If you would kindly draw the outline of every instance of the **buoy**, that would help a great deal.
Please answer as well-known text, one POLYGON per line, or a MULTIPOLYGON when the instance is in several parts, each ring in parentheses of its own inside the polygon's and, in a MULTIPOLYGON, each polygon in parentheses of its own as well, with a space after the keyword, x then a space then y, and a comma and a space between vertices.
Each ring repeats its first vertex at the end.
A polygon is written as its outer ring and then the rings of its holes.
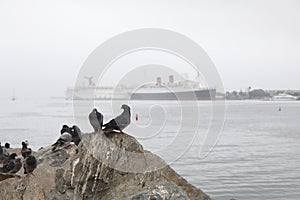
POLYGON ((139 118, 137 113, 135 117, 135 118, 137 122, 139 118))

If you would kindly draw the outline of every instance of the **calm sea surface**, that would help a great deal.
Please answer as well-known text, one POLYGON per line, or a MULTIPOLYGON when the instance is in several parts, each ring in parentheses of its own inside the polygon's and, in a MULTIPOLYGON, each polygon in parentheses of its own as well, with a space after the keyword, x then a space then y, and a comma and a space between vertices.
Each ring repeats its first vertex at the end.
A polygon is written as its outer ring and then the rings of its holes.
MULTIPOLYGON (((141 102, 128 102, 132 108, 132 124, 124 131, 134 136, 143 144, 145 148, 159 155, 165 160, 181 175, 215 199, 224 200, 233 198, 238 199, 300 199, 300 102, 271 102, 249 101, 236 101, 226 102, 226 115, 224 125, 218 141, 211 153, 204 158, 199 156, 203 140, 208 130, 213 127, 209 126, 212 118, 212 107, 210 102, 199 102, 195 107, 195 102, 160 102, 145 101, 141 102), (138 122, 134 119, 138 113, 138 122)), ((28 139, 32 148, 36 149, 50 144, 58 138, 61 125, 65 123, 71 125, 75 123, 80 125, 83 132, 91 132, 93 128, 89 126, 87 116, 92 107, 84 102, 76 102, 75 107, 90 110, 73 114, 73 102, 64 100, 55 99, 46 101, 28 102, 18 100, 14 102, 0 102, 0 139, 1 143, 10 142, 13 147, 21 147, 21 140, 28 139)), ((119 106, 124 102, 116 102, 113 110, 110 106, 112 102, 101 101, 93 103, 105 115, 105 121, 120 113, 119 106)))

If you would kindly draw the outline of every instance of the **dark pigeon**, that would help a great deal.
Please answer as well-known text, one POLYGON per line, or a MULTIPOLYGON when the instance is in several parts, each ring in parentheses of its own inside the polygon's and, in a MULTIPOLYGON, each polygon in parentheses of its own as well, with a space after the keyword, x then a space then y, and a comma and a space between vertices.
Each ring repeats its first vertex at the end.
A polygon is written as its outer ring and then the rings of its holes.
POLYGON ((63 125, 61 131, 60 132, 61 134, 66 133, 64 132, 71 133, 72 132, 72 128, 67 125, 63 125))
POLYGON ((90 123, 94 129, 95 132, 100 132, 102 130, 103 120, 103 116, 100 112, 99 113, 95 107, 89 115, 89 119, 90 123))
POLYGON ((2 147, 0 142, 0 162, 3 161, 4 161, 8 158, 9 154, 5 147, 2 147))
POLYGON ((11 153, 13 154, 9 155, 8 159, 3 163, 2 172, 5 173, 10 173, 10 171, 12 171, 14 169, 16 164, 15 163, 15 157, 18 155, 15 153, 11 153))
POLYGON ((9 143, 5 143, 5 148, 8 149, 10 148, 10 144, 9 143))
POLYGON ((14 174, 18 172, 22 167, 22 165, 21 158, 18 158, 14 160, 15 164, 14 168, 8 173, 13 173, 14 174))
POLYGON ((111 120, 106 124, 102 125, 106 128, 102 129, 106 132, 104 133, 111 132, 113 130, 119 130, 121 134, 125 134, 121 131, 124 129, 130 124, 131 120, 131 116, 130 107, 127 105, 123 104, 121 108, 122 109, 124 110, 120 115, 115 118, 111 120))
POLYGON ((78 146, 81 140, 82 135, 81 132, 81 131, 78 126, 74 125, 73 127, 72 125, 72 129, 71 133, 72 137, 72 141, 78 146))
POLYGON ((31 155, 27 157, 24 162, 24 174, 32 173, 37 166, 37 162, 36 158, 32 155, 31 155))
POLYGON ((53 146, 52 151, 54 151, 59 147, 65 147, 69 145, 70 143, 71 141, 72 143, 72 135, 70 133, 64 132, 66 133, 63 133, 57 141, 53 144, 51 145, 53 146))
POLYGON ((1 142, 0 144, 0 160, 4 160, 4 151, 1 145, 1 142))
POLYGON ((30 155, 31 155, 32 151, 31 148, 28 148, 28 143, 24 142, 22 142, 22 146, 21 153, 24 159, 30 155))

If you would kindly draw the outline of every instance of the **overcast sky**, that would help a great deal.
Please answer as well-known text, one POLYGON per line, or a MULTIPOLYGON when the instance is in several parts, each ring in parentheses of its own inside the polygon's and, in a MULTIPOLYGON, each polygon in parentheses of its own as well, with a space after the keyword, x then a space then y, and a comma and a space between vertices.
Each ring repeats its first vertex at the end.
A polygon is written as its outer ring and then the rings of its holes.
POLYGON ((17 97, 56 96, 63 96, 66 87, 73 85, 80 68, 85 60, 92 51, 103 42, 115 35, 138 28, 162 28, 172 30, 183 34, 195 41, 207 52, 215 64, 223 81, 226 90, 238 90, 245 87, 272 89, 300 89, 299 79, 300 69, 300 0, 210 0, 206 1, 194 0, 171 0, 167 1, 157 0, 146 1, 140 0, 115 0, 105 1, 97 0, 93 1, 87 0, 54 0, 48 1, 34 0, 0 0, 0 80, 1 98, 10 98, 15 90, 17 97))

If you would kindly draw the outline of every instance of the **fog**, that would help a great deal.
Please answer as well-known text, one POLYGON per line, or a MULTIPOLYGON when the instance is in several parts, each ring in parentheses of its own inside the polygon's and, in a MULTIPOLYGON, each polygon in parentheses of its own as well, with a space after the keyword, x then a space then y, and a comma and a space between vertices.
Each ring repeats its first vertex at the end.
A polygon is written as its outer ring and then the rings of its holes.
MULTIPOLYGON (((238 90, 250 86, 254 88, 277 89, 299 89, 299 82, 298 78, 300 62, 300 15, 299 10, 300 2, 296 0, 247 0, 243 1, 233 0, 219 1, 214 0, 208 1, 180 1, 176 0, 168 1, 115 1, 81 1, 77 0, 57 1, 29 1, 14 0, 8 1, 0 0, 0 67, 1 71, 0 78, 1 99, 10 99, 13 94, 21 99, 32 99, 48 97, 63 97, 66 87, 74 85, 78 73, 82 65, 92 51, 103 42, 110 38, 123 32, 141 28, 160 28, 172 30, 185 35, 199 44, 211 58, 219 72, 226 90, 238 90)), ((182 65, 181 69, 174 61, 172 66, 166 66, 179 73, 186 70, 182 65)), ((116 68, 108 80, 116 80, 121 72, 116 68)), ((142 60, 141 56, 136 58, 142 60)), ((189 72, 192 78, 193 73, 189 72)))

